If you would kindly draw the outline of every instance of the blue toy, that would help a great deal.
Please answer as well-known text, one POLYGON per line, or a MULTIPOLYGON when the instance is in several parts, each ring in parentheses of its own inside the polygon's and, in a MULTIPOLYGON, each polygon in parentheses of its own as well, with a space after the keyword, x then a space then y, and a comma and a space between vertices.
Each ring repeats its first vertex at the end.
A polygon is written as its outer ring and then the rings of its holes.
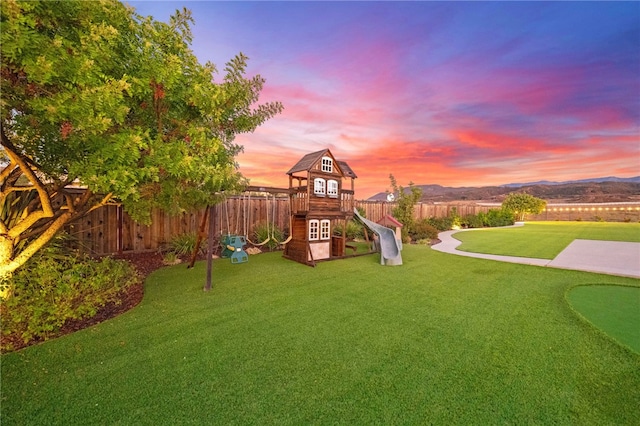
POLYGON ((223 251, 221 256, 224 258, 231 258, 231 263, 243 263, 248 261, 248 256, 243 247, 247 244, 245 236, 230 235, 226 235, 222 241, 223 251))

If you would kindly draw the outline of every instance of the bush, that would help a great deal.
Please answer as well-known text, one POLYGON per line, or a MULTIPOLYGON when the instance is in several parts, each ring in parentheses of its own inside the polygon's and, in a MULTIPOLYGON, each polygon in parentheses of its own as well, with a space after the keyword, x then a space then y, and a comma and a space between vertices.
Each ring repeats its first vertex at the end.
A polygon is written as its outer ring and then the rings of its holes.
POLYGON ((415 241, 436 239, 438 236, 438 229, 431 225, 427 219, 424 219, 416 222, 410 231, 411 238, 415 241))
POLYGON ((13 350, 12 342, 21 342, 27 344, 33 341, 44 340, 56 334, 67 320, 89 318, 108 303, 118 301, 117 295, 140 281, 134 269, 128 262, 106 258, 97 260, 65 254, 57 250, 44 250, 32 258, 13 275, 14 292, 12 297, 1 302, 2 332, 3 339, 0 348, 3 352, 13 350))
POLYGON ((462 227, 469 228, 481 228, 485 226, 484 222, 484 218, 485 214, 481 212, 479 214, 475 215, 469 215, 464 217, 461 222, 462 226, 462 227))
POLYGON ((515 215, 512 211, 504 209, 492 209, 487 212, 483 218, 483 222, 485 226, 490 227, 508 226, 515 224, 515 215))
MULTIPOLYGON (((173 237, 169 243, 169 251, 174 253, 177 256, 187 256, 192 254, 196 246, 197 240, 197 234, 193 232, 183 234, 173 237)), ((199 250, 199 254, 206 254, 207 246, 207 239, 203 238, 200 245, 199 250)))
POLYGON ((271 250, 277 249, 280 243, 284 241, 284 235, 283 231, 278 228, 275 224, 270 224, 266 222, 260 222, 256 227, 254 231, 254 242, 259 244, 268 239, 270 240, 262 246, 271 250))
MULTIPOLYGON (((364 239, 364 231, 362 225, 352 220, 348 220, 346 226, 346 238, 350 240, 360 239, 364 239)), ((343 227, 340 223, 334 227, 334 235, 343 236, 343 227)))
POLYGON ((474 228, 506 226, 513 225, 515 221, 515 217, 513 212, 505 209, 492 209, 485 213, 481 212, 476 215, 470 215, 460 218, 454 210, 451 216, 438 218, 432 217, 426 220, 428 224, 440 231, 445 231, 458 227, 474 228))
POLYGON ((429 224, 434 227, 438 230, 441 231, 446 231, 452 229, 453 219, 454 218, 448 217, 441 217, 437 218, 435 217, 431 217, 427 219, 426 219, 428 224, 429 224))

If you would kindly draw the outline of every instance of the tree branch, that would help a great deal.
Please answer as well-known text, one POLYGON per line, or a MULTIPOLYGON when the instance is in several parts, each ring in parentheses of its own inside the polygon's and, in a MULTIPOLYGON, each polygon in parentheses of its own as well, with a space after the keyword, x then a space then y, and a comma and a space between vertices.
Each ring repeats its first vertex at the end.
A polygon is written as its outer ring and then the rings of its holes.
POLYGON ((51 203, 50 197, 45 187, 27 163, 20 156, 2 127, 0 128, 1 140, 11 164, 14 163, 22 172, 34 186, 34 188, 38 193, 40 199, 42 210, 36 211, 30 213, 7 233, 9 237, 14 239, 34 224, 40 219, 54 216, 54 212, 51 203))
POLYGON ((16 166, 14 164, 13 168, 10 164, 1 171, 0 172, 0 185, 4 185, 5 182, 9 176, 14 170, 16 166))
POLYGON ((59 216, 48 228, 45 232, 43 232, 40 236, 33 240, 16 256, 5 266, 11 273, 27 261, 30 257, 44 246, 69 220, 71 216, 71 212, 66 211, 59 216))
POLYGON ((99 203, 97 203, 91 207, 85 212, 88 213, 99 208, 104 206, 105 205, 112 199, 113 195, 112 193, 108 193, 99 203))

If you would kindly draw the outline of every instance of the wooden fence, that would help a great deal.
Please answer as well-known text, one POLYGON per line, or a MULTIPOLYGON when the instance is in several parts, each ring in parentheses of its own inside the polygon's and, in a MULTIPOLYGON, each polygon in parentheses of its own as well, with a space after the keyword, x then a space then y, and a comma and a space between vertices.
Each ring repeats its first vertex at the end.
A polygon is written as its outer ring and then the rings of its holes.
MULTIPOLYGON (((204 209, 174 216, 158 211, 153 211, 150 225, 143 225, 132 220, 121 206, 109 205, 92 212, 67 226, 66 230, 77 240, 81 249, 91 254, 100 255, 124 252, 142 252, 159 250, 166 246, 174 237, 185 234, 198 232, 205 213, 204 209)), ((250 197, 232 197, 214 207, 214 231, 216 235, 236 234, 248 236, 250 240, 255 240, 254 231, 260 225, 275 226, 289 235, 290 207, 288 197, 254 196, 250 197)), ((533 220, 640 221, 640 203, 609 203, 607 204, 549 204, 546 211, 539 215, 529 216, 526 220, 533 220)), ((415 206, 414 215, 416 220, 432 217, 448 217, 455 211, 459 216, 473 215, 493 209, 500 208, 500 204, 435 204, 419 203, 415 206)), ((356 201, 355 205, 365 211, 365 216, 371 220, 377 221, 387 214, 391 213, 396 204, 378 201, 356 201)))

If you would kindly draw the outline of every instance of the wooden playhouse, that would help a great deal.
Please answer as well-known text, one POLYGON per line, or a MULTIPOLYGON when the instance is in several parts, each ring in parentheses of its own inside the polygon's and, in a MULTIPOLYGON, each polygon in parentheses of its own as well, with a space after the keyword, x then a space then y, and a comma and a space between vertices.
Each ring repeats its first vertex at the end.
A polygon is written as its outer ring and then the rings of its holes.
POLYGON ((346 162, 338 161, 328 149, 304 155, 288 172, 291 215, 291 240, 285 245, 284 257, 307 265, 314 265, 318 261, 328 260, 345 257, 346 236, 333 236, 334 228, 339 225, 345 230, 347 221, 353 217, 354 205, 354 181, 357 177, 346 162))

